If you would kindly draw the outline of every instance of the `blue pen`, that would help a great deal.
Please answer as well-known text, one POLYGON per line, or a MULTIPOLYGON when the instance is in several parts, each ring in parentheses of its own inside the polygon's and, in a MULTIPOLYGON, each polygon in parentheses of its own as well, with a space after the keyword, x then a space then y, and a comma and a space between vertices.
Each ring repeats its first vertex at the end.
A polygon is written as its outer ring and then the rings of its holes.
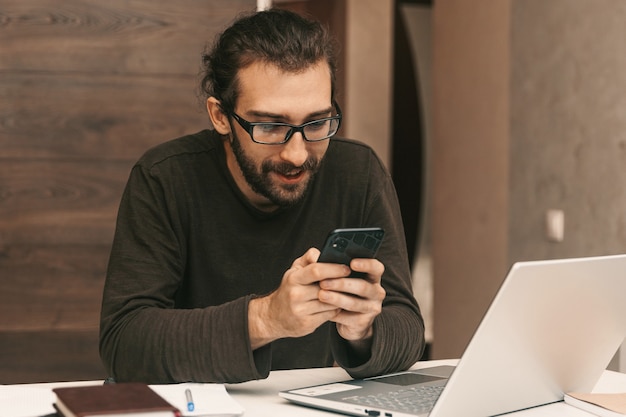
POLYGON ((190 411, 194 411, 195 406, 193 401, 192 394, 190 390, 191 389, 186 389, 185 392, 185 394, 187 402, 187 410, 190 411))

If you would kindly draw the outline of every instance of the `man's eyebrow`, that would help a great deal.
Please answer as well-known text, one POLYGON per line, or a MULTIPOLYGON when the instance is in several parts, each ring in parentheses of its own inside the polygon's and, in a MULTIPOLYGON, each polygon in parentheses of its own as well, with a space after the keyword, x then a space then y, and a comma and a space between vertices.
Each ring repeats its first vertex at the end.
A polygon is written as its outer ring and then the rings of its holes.
MULTIPOLYGON (((283 121, 288 119, 287 115, 269 112, 257 110, 250 110, 245 114, 260 118, 264 118, 278 120, 283 121)), ((327 117, 329 113, 331 113, 334 107, 330 106, 328 108, 311 113, 306 116, 305 119, 313 119, 317 117, 327 117)))

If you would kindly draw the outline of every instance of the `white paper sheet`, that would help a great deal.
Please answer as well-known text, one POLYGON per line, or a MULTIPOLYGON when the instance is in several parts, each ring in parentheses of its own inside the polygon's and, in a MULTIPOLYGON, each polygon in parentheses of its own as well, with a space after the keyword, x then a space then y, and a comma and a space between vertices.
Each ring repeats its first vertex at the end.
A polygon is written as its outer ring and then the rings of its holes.
POLYGON ((51 389, 16 385, 0 385, 0 403, 2 407, 0 414, 13 417, 36 417, 45 416, 56 412, 52 404, 56 401, 56 396, 51 389))
POLYGON ((220 384, 184 383, 180 384, 149 385, 151 388, 173 405, 177 407, 185 417, 195 417, 208 416, 212 417, 223 416, 238 416, 243 414, 244 410, 227 392, 224 385, 220 384), (186 388, 190 390, 192 394, 194 405, 194 411, 189 411, 187 407, 187 401, 185 393, 186 388))

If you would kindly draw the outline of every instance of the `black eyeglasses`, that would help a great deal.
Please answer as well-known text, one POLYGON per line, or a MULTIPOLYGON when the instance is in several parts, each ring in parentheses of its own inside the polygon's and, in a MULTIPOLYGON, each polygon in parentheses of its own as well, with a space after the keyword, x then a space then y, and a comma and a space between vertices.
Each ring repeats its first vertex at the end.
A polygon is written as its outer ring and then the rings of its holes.
POLYGON ((339 128, 342 117, 341 110, 335 101, 334 105, 337 110, 337 115, 325 118, 310 121, 300 125, 296 125, 278 122, 249 122, 233 112, 229 113, 250 136, 255 143, 273 145, 283 144, 290 140, 294 133, 300 132, 305 140, 309 142, 316 142, 328 139, 336 134, 339 128))

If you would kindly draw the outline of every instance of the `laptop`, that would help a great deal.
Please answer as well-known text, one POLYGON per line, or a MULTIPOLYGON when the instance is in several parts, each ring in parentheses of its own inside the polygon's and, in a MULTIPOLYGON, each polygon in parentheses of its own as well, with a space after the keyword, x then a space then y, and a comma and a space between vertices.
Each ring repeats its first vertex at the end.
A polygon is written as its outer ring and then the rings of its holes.
POLYGON ((626 336, 626 255, 540 261, 518 262, 512 266, 456 367, 441 366, 414 370, 376 377, 287 390, 279 393, 281 397, 298 404, 358 416, 407 417, 423 416, 438 417, 478 417, 491 416, 561 401, 567 391, 586 392, 593 388, 626 336), (397 405, 400 399, 417 403, 430 393, 433 398, 421 411, 418 405, 407 408, 397 405))

